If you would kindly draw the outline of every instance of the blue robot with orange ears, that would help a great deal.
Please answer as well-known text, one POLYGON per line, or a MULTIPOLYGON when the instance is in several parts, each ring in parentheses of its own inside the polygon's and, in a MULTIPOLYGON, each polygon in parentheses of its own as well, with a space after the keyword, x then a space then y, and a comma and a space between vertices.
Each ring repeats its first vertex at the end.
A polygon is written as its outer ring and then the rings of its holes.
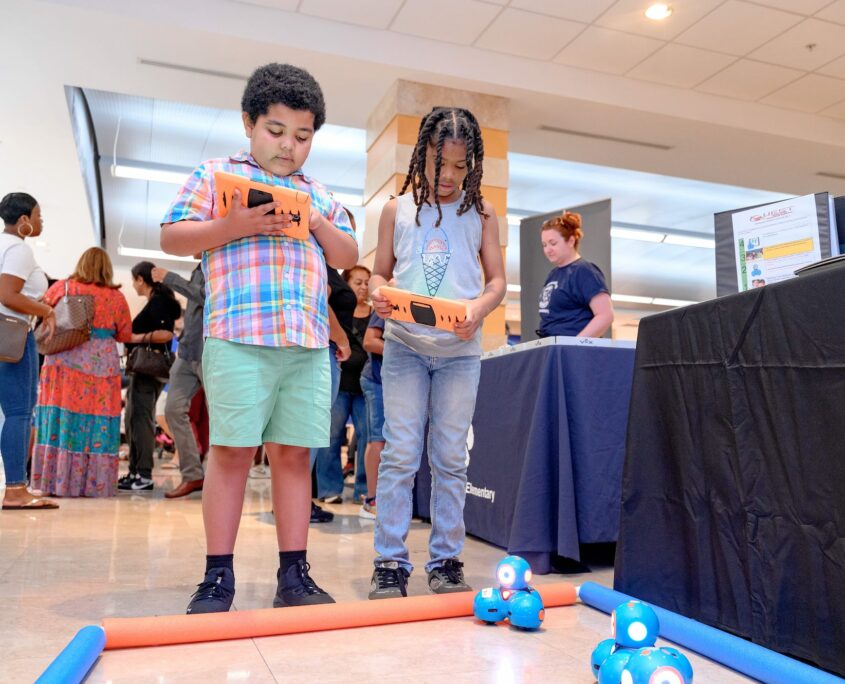
POLYGON ((612 638, 601 641, 591 654, 591 670, 599 684, 693 684, 693 670, 686 656, 672 647, 655 647, 660 630, 658 616, 652 607, 642 601, 631 600, 617 606, 611 613, 611 628, 612 638))
POLYGON ((474 614, 481 621, 491 624, 507 619, 512 626, 522 629, 531 630, 539 628, 544 618, 544 608, 540 594, 528 585, 533 576, 528 562, 518 556, 507 556, 497 565, 496 574, 500 587, 482 589, 476 596, 474 603, 474 614))

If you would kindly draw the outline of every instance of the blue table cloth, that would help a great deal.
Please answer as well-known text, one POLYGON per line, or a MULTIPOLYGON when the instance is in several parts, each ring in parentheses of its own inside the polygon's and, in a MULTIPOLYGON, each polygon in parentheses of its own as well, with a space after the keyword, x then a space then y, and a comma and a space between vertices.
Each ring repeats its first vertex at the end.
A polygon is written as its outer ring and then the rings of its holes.
MULTIPOLYGON (((549 572, 553 555, 580 560, 579 543, 615 542, 619 525, 619 507, 629 401, 634 362, 633 346, 613 346, 607 341, 579 341, 574 338, 561 338, 528 344, 524 351, 514 351, 484 359, 468 448, 469 465, 465 514, 466 532, 527 558, 537 573, 549 572)), ((415 490, 416 515, 429 518, 430 472, 424 459, 415 490)))

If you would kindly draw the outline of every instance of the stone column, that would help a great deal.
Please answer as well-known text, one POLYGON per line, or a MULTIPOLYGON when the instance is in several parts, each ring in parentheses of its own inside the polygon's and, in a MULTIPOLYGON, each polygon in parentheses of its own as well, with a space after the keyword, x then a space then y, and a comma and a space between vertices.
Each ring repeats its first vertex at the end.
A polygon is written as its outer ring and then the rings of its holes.
MULTIPOLYGON (((483 196, 494 206, 499 223, 499 241, 504 261, 507 244, 508 228, 506 216, 508 176, 508 102, 506 98, 401 80, 397 80, 390 88, 368 119, 367 132, 367 167, 364 194, 366 229, 363 239, 362 262, 372 266, 378 235, 378 223, 383 205, 400 190, 408 170, 411 153, 416 141, 421 118, 435 106, 451 106, 469 109, 481 124, 484 144, 484 169, 482 189, 483 196)), ((504 303, 485 319, 483 330, 483 345, 485 349, 497 348, 505 343, 505 310, 504 303)))

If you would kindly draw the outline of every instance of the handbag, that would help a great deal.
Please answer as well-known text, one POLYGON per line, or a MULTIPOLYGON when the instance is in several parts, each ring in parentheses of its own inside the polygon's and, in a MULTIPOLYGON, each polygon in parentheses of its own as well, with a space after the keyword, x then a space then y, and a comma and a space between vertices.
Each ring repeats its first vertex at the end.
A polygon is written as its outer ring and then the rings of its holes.
POLYGON ((30 328, 30 323, 26 320, 0 313, 0 362, 18 363, 24 355, 27 335, 30 328))
POLYGON ((39 353, 43 355, 56 354, 79 346, 90 339, 94 313, 94 299, 92 295, 69 295, 69 285, 66 279, 64 296, 54 305, 55 325, 55 331, 51 339, 47 340, 48 330, 42 321, 36 328, 35 333, 36 346, 39 353))
POLYGON ((173 357, 169 349, 161 350, 153 348, 149 339, 151 332, 145 342, 133 348, 128 357, 125 371, 157 378, 165 381, 169 380, 170 368, 173 362, 173 357))

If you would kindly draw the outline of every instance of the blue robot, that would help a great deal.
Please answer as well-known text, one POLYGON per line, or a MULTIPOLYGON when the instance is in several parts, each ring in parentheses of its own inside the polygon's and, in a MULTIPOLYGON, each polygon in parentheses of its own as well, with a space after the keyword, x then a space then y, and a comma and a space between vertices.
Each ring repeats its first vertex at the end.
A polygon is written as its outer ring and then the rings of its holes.
POLYGON ((514 592, 507 601, 508 617, 511 625, 524 630, 533 630, 539 628, 544 618, 544 606, 539 593, 527 587, 526 589, 514 592))
POLYGON ((598 673, 598 684, 620 684, 621 676, 634 652, 627 649, 619 649, 609 656, 602 665, 598 673))
POLYGON ((476 618, 488 624, 494 624, 504 620, 508 615, 508 605, 498 588, 484 588, 477 593, 473 605, 473 611, 476 618))
POLYGON ((685 681, 689 684, 693 682, 693 668, 688 658, 681 652, 677 649, 672 647, 661 647, 660 649, 674 658, 676 662, 676 667, 681 673, 685 677, 685 681))
POLYGON ((593 651, 591 655, 591 670, 593 675, 598 679, 599 672, 602 665, 609 656, 612 655, 615 650, 616 646, 614 639, 606 639, 600 642, 593 651))
POLYGON ((654 646, 659 633, 659 619, 651 606, 640 601, 632 600, 618 606, 613 612, 611 618, 611 634, 617 644, 624 647, 635 649, 654 646))
POLYGON ((533 576, 528 562, 524 559, 518 556, 510 555, 501 560, 497 565, 496 576, 502 589, 517 590, 527 589, 533 576))
POLYGON ((677 658, 661 649, 650 647, 646 647, 638 650, 631 656, 620 677, 620 684, 691 684, 691 680, 687 679, 676 666, 678 662, 677 658))

